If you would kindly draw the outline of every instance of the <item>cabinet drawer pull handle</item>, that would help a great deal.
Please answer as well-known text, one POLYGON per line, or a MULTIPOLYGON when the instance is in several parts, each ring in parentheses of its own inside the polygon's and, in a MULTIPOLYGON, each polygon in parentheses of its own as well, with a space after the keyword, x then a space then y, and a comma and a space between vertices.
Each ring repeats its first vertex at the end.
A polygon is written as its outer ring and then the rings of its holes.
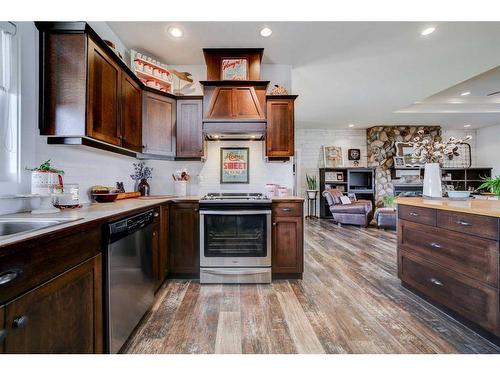
POLYGON ((27 326, 28 322, 28 317, 24 315, 23 315, 14 319, 13 323, 12 324, 13 328, 23 328, 27 326))
POLYGON ((272 225, 275 226, 278 224, 275 222, 273 222, 272 225))
POLYGON ((435 278, 430 278, 430 280, 429 278, 430 282, 438 286, 443 286, 444 284, 442 282, 435 278))
POLYGON ((290 212, 291 210, 291 208, 282 208, 281 210, 284 212, 290 212))
POLYGON ((1 329, 0 332, 0 343, 2 343, 4 341, 8 334, 8 331, 5 329, 1 329))
POLYGON ((410 212, 409 215, 415 217, 419 216, 419 214, 415 212, 410 212))
POLYGON ((21 273, 21 271, 19 270, 9 270, 1 273, 0 274, 0 285, 5 285, 11 282, 17 278, 21 273))
POLYGON ((431 242, 429 245, 434 248, 442 248, 442 246, 435 242, 431 242))
POLYGON ((461 220, 457 220, 456 223, 456 224, 464 226, 470 226, 473 225, 465 221, 461 220))

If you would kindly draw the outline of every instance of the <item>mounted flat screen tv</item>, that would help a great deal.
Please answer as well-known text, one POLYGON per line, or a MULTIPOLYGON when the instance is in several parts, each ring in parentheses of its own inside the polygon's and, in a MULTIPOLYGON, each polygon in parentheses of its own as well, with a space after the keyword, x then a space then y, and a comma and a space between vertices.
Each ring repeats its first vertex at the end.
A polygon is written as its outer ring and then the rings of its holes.
POLYGON ((371 172, 361 171, 349 171, 349 184, 350 190, 372 190, 372 176, 371 172))

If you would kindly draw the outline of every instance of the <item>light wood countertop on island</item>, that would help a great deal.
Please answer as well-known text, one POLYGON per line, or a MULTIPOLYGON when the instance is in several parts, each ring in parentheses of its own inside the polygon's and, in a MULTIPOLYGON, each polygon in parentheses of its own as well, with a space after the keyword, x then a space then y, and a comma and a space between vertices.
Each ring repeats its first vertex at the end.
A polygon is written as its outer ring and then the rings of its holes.
POLYGON ((452 200, 444 198, 442 199, 431 199, 420 197, 398 197, 395 202, 398 204, 405 205, 452 211, 473 214, 494 217, 500 218, 500 200, 480 200, 476 199, 464 200, 452 200))
POLYGON ((272 201, 275 202, 303 202, 305 199, 303 197, 297 196, 285 196, 281 197, 272 197, 272 201))

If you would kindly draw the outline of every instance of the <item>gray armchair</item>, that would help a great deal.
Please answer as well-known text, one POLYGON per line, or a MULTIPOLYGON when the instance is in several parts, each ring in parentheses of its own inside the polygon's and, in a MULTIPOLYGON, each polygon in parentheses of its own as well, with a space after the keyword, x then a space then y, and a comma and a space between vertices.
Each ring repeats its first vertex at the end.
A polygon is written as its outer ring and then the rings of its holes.
POLYGON ((343 194, 337 189, 329 189, 322 192, 327 201, 334 220, 340 225, 343 224, 351 224, 366 227, 368 226, 373 218, 373 209, 372 202, 367 200, 357 200, 349 204, 342 204, 340 198, 343 194))

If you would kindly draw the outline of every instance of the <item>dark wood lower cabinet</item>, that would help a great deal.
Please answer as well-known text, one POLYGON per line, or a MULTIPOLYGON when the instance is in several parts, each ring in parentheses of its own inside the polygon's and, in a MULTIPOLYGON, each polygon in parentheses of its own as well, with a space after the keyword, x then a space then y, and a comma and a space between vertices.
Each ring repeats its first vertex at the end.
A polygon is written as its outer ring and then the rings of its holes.
POLYGON ((159 241, 158 264, 158 275, 161 284, 164 281, 168 273, 168 267, 169 245, 169 205, 165 204, 160 207, 160 224, 159 241))
POLYGON ((179 203, 175 202, 170 206, 169 223, 169 271, 173 277, 178 276, 192 276, 199 275, 199 204, 188 202, 179 203))
POLYGON ((4 345, 8 332, 6 328, 4 323, 5 315, 5 310, 4 306, 0 306, 0 354, 4 353, 4 345))
POLYGON ((8 335, 4 342, 6 353, 101 353, 103 344, 102 323, 102 314, 101 255, 97 255, 42 285, 22 295, 5 306, 5 325, 8 331, 8 335))
POLYGON ((303 270, 303 215, 302 202, 298 203, 273 203, 272 233, 272 272, 274 277, 284 276, 287 277, 301 277, 303 270))

